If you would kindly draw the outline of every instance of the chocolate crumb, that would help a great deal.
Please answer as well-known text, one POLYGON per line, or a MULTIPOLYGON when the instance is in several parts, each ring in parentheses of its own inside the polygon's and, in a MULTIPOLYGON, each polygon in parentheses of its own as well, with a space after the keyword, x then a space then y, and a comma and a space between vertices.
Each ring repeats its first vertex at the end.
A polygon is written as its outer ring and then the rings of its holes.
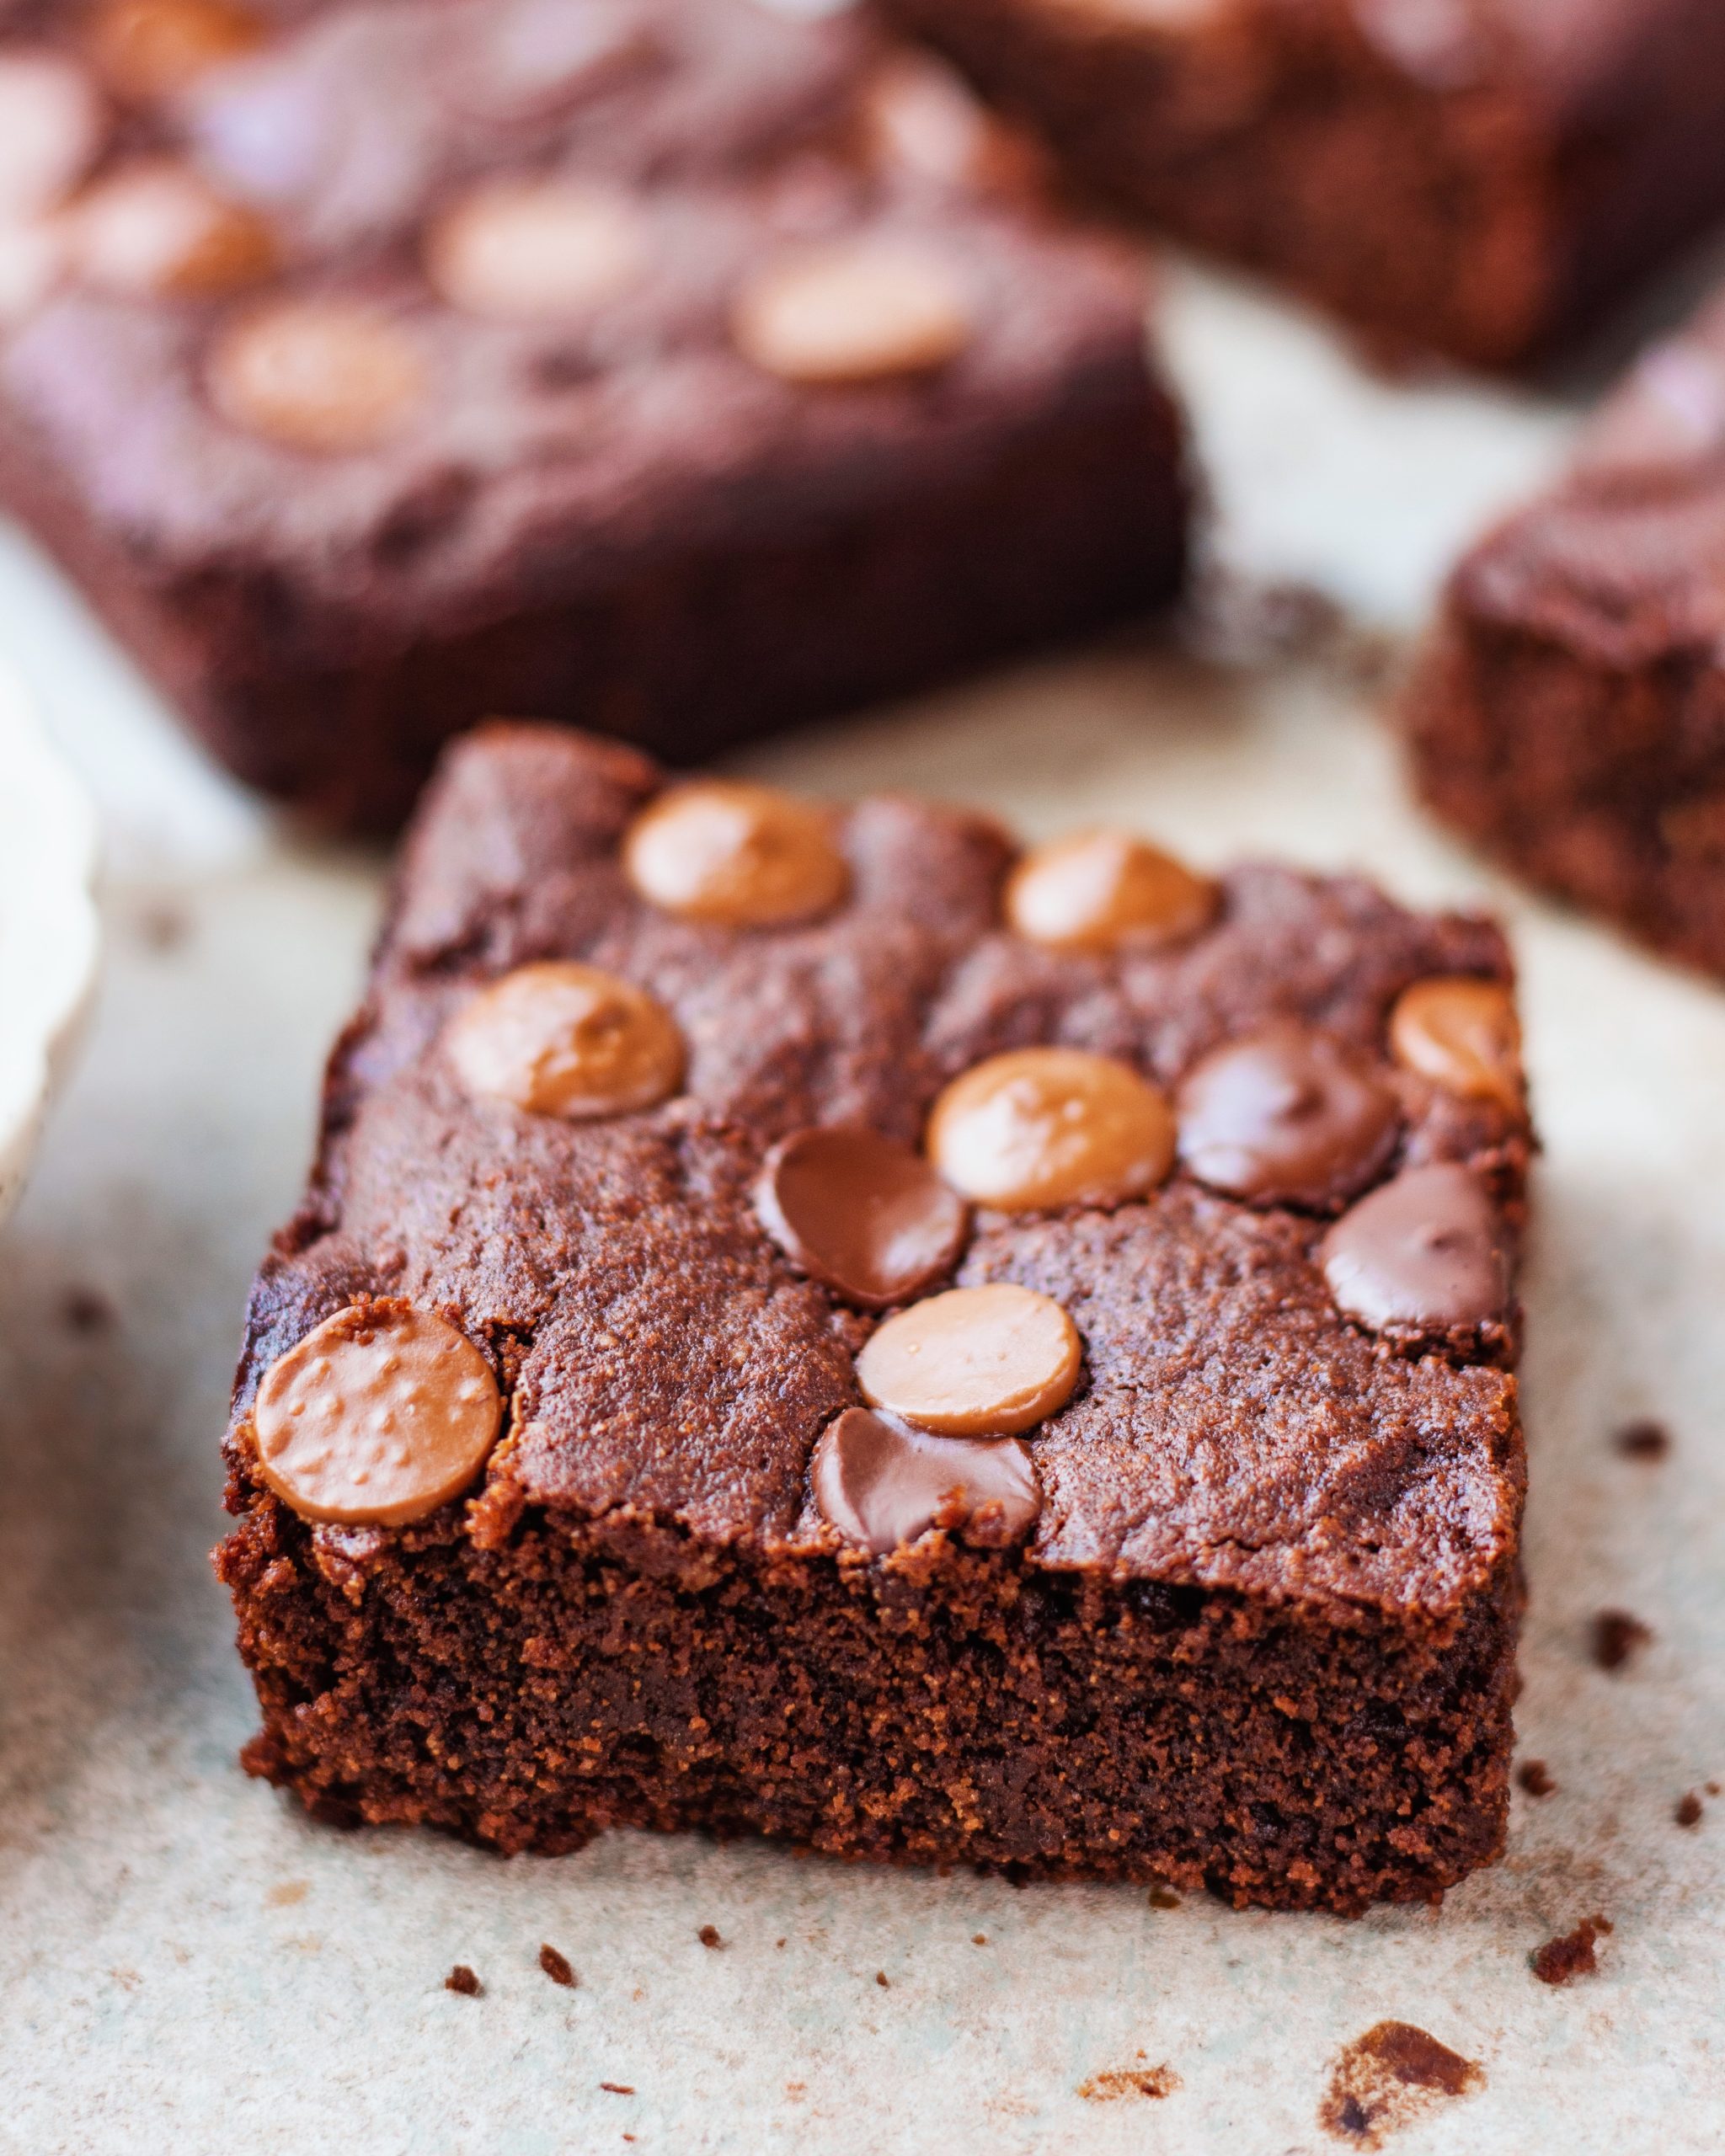
POLYGON ((1160 1885, 1149 1889, 1148 1902, 1150 1906, 1159 1910, 1174 1909, 1181 1907, 1181 1897, 1170 1888, 1160 1885))
POLYGON ((721 1949, 725 1945, 722 1936, 716 1927, 709 1924, 702 1926, 697 1934, 698 1940, 703 1946, 714 1951, 721 1949))
POLYGON ((1696 1791, 1690 1791, 1680 1799, 1674 1810, 1674 1815, 1676 1823, 1684 1828, 1692 1828, 1699 1824, 1703 1816, 1703 1806, 1700 1796, 1696 1791))
POLYGON ((1182 2085, 1178 2076, 1169 2065, 1163 2065, 1107 2070, 1087 2078, 1078 2085, 1076 2093, 1087 2101, 1112 2101, 1130 2097, 1162 2100, 1173 2093, 1182 2085))
POLYGON ((98 1290, 87 1287, 75 1287, 67 1290, 61 1303, 61 1315, 66 1325, 74 1331, 86 1335, 108 1330, 115 1323, 117 1314, 112 1303, 98 1290))
POLYGON ((605 2092, 632 2096, 637 2092, 633 2084, 624 2084, 602 2080, 598 2085, 605 2092))
POLYGON ((984 1945, 987 1944, 987 1939, 985 1935, 979 1933, 973 1935, 972 1943, 976 1945, 984 1945))
POLYGON ((1663 1424, 1648 1418, 1639 1418, 1626 1423, 1616 1433, 1614 1442, 1616 1449, 1622 1455, 1644 1462, 1653 1462, 1664 1459, 1671 1449, 1671 1438, 1669 1431, 1663 1424))
POLYGON ((1583 1975, 1596 1973, 1598 1965, 1594 1950, 1598 1938, 1613 1929, 1610 1922, 1600 1914, 1583 1920, 1572 1932, 1548 1940, 1530 1956, 1530 1964, 1536 1978, 1549 1985, 1562 1986, 1583 1975))
POLYGON ((876 1972, 875 1983, 882 1988, 890 1988, 888 1977, 884 1972, 876 1972))
POLYGON ((538 1956, 538 1964, 542 1972, 555 1983, 566 1988, 576 1988, 579 1983, 578 1975, 566 1956, 549 1944, 542 1944, 538 1956))
POLYGON ((1484 2084, 1485 2076, 1478 2066, 1414 2025, 1388 2020, 1377 2024, 1342 2049, 1332 2063, 1327 2091, 1318 2112, 1318 2122, 1326 2131, 1362 2148, 1376 2149, 1386 2136, 1411 2124, 1442 2100, 1470 2095, 1484 2084))
POLYGON ((783 1949, 787 1944, 786 1938, 781 1937, 775 1941, 776 1949, 783 1949))
POLYGON ((1650 1643, 1653 1636, 1649 1627, 1629 1613, 1618 1610, 1605 1610, 1595 1615, 1592 1627, 1592 1657, 1601 1669, 1613 1672, 1621 1668, 1650 1643))
POLYGON ((1722 1785, 1718 1781, 1711 1780, 1704 1784, 1705 1791, 1709 1796, 1718 1797, 1722 1792, 1722 1785))
POLYGON ((1531 1796, 1542 1798, 1556 1792, 1558 1786, 1543 1760, 1534 1758, 1521 1763, 1517 1773, 1517 1780, 1522 1790, 1531 1796))
POLYGON ((472 1967, 464 1964, 456 1964, 444 1980, 444 1987, 446 1990, 463 1996, 473 1997, 480 1995, 482 1989, 480 1982, 472 1967))

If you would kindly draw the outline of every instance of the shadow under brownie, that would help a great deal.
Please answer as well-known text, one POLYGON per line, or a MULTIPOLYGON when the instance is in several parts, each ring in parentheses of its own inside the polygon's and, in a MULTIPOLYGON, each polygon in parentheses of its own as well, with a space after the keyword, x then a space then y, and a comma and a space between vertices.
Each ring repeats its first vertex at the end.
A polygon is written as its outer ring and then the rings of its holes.
POLYGON ((891 797, 830 814, 758 789, 665 783, 629 751, 553 730, 490 728, 453 750, 411 834, 368 1000, 332 1060, 318 1169, 257 1282, 228 1444, 235 1529, 220 1554, 264 1717, 248 1762, 321 1812, 448 1827, 505 1849, 570 1849, 611 1824, 766 1832, 830 1854, 1207 1884, 1242 1903, 1356 1910, 1375 1898, 1434 1896, 1498 1850, 1507 1806, 1523 1471, 1512 1277, 1529 1145, 1503 942, 1484 921, 1411 915, 1362 883, 1248 866, 1211 884, 1135 841, 1102 834, 1022 857, 990 821, 891 797))

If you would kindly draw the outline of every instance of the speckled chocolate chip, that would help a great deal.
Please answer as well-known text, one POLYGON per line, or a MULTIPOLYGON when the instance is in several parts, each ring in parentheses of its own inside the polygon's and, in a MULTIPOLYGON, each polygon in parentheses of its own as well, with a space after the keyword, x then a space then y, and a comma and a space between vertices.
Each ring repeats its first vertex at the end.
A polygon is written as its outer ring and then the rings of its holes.
POLYGON ((740 293, 733 314, 733 334, 740 352, 761 369, 799 383, 841 384, 930 372, 957 358, 974 334, 971 307, 961 275, 944 257, 904 242, 867 238, 809 250, 766 265, 740 293))
POLYGON ((360 302, 331 297, 280 302, 241 317, 228 326, 212 348, 208 370, 209 392, 217 409, 235 426, 293 449, 332 455, 369 449, 398 432, 423 401, 427 387, 426 371, 415 341, 401 323, 360 302))
POLYGON ((1329 1230, 1319 1249, 1322 1267, 1339 1310, 1375 1331, 1443 1333, 1471 1329, 1502 1317, 1509 1294, 1508 1263, 1493 1209, 1477 1175, 1457 1165, 1434 1165, 1409 1169, 1356 1203, 1329 1230))
POLYGON ((926 1161, 908 1147, 870 1129, 853 1126, 802 1130, 772 1149, 756 1190, 756 1209, 768 1232, 798 1266, 860 1308, 883 1308, 911 1299, 949 1271, 962 1248, 968 1225, 968 1208, 926 1161))
POLYGON ((975 1202, 1004 1210, 1049 1210, 1073 1205, 1112 1206, 1143 1195, 1165 1178, 1174 1156, 1175 1133, 1172 1113, 1162 1093, 1120 1059, 1071 1049, 1042 1048, 1007 1052, 975 1066, 943 1090, 931 1114, 927 1139, 929 1154, 945 1180, 975 1202))
POLYGON ((987 1546, 1004 1546, 1022 1538, 1033 1524, 1040 1507, 1039 1490, 1028 1450, 1017 1438, 979 1442, 917 1430, 897 1417, 851 1407, 828 1426, 816 1446, 810 1470, 816 1502, 823 1516, 845 1536, 877 1555, 884 1555, 939 1524, 987 1546))
POLYGON ((0 211, 10 216, 28 216, 53 206, 93 164, 107 129, 102 101, 88 76, 72 61, 49 51, 16 50, 0 55, 0 211))
POLYGON ((681 1036, 665 1007, 636 985, 599 969, 569 962, 539 962, 515 969, 475 995, 449 1022, 444 1046, 465 1089, 473 1096, 506 1101, 529 1113, 576 1122, 644 1110, 671 1095, 681 1081, 685 1059, 681 1036))
POLYGON ((430 282, 450 305, 474 316, 516 322, 560 322, 594 313, 639 282, 649 264, 650 251, 646 221, 633 200, 617 191, 567 180, 490 181, 468 193, 437 219, 426 240, 425 264, 430 282))
POLYGON ((1194 1177, 1220 1192, 1254 1203, 1327 1208, 1363 1190, 1385 1165, 1395 1145, 1399 1123, 1395 1097, 1364 1057, 1326 1033, 1282 1022, 1210 1053, 1189 1070, 1177 1092, 1180 1157, 1194 1177))
POLYGON ((311 1519, 350 1524, 401 1524, 423 1518, 464 1490, 480 1470, 499 1433, 503 1405, 491 1368, 471 1342, 446 1320, 403 1303, 352 1306, 331 1316, 270 1366, 252 1413, 261 1476, 271 1489, 296 1511, 311 1519))
POLYGON ((207 297, 243 287, 271 274, 279 253, 270 227, 252 210, 224 199, 190 168, 172 159, 158 158, 120 166, 82 194, 67 221, 69 266, 85 284, 123 296, 207 297))
POLYGON ((1444 976, 1415 983, 1397 1000, 1390 1022, 1389 1039, 1397 1061, 1458 1097, 1493 1099, 1513 1113, 1520 1108, 1522 1091, 1519 1027, 1512 994, 1502 983, 1466 976, 1444 976))
POLYGON ((769 927, 802 924, 831 911, 845 897, 850 879, 830 812, 772 788, 740 782, 708 781, 670 787, 635 820, 624 841, 624 867, 637 891, 655 906, 681 916, 734 927, 769 927))
POLYGON ((1018 865, 1006 887, 1005 910, 1008 923, 1018 936, 1057 950, 1108 951, 1129 943, 1153 947, 1191 935, 1210 922, 1220 900, 1217 887, 1166 853, 1128 832, 1102 830, 1078 834, 1033 851, 1018 865))
POLYGON ((1076 1386, 1081 1360, 1081 1344, 1069 1314, 1053 1299, 1012 1283, 947 1291, 886 1319, 865 1345, 857 1361, 857 1381, 868 1403, 926 1429, 963 1437, 1013 1435, 1033 1427, 1063 1406, 1076 1386))
POLYGON ((97 12, 90 31, 89 52, 100 74, 117 95, 130 101, 150 101, 174 95, 212 69, 255 49, 264 39, 264 25, 250 11, 227 0, 110 0, 97 12))

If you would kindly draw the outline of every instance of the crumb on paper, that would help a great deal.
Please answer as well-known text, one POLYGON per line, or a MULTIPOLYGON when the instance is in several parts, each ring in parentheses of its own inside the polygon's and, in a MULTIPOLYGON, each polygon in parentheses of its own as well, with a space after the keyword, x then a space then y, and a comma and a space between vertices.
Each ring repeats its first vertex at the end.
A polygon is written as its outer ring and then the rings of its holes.
POLYGON ((1614 1672, 1624 1667, 1650 1644, 1653 1636, 1650 1627, 1631 1614, 1613 1609, 1599 1612, 1593 1620, 1591 1636, 1592 1657, 1599 1668, 1614 1672))
POLYGON ((264 1899, 269 1907, 280 1908, 296 1906, 304 1901, 309 1891, 309 1882, 303 1879, 289 1879, 277 1881, 267 1889, 264 1899))
POLYGON ((1471 2095, 1484 2085, 1485 2075, 1478 2065, 1416 2025, 1395 2020, 1380 2022, 1344 2047, 1332 2062, 1328 2085, 1318 2113, 1318 2124, 1329 2133, 1359 2148, 1376 2149, 1386 2136, 1407 2126, 1445 2100, 1471 2095))
POLYGON ((890 1988, 889 1979, 884 1972, 881 1971, 877 1971, 874 1980, 878 1986, 883 1988, 890 1988))
POLYGON ((977 1933, 972 1936, 972 1944, 980 1946, 988 1944, 986 1935, 980 1933, 977 1933))
POLYGON ((776 1949, 783 1949, 787 1944, 787 1938, 781 1937, 775 1941, 776 1949))
POLYGON ((701 1944, 708 1950, 718 1951, 723 1948, 725 1943, 717 1927, 709 1923, 700 1927, 697 1935, 701 1944))
POLYGON ((75 1285, 67 1289, 61 1305, 62 1320, 69 1329, 82 1335, 91 1335, 108 1330, 116 1322, 117 1313, 114 1305, 101 1291, 86 1285, 75 1285))
POLYGON ((1167 1886, 1159 1884, 1150 1888, 1147 1896, 1149 1906, 1158 1910, 1170 1910, 1181 1907, 1181 1897, 1167 1886))
POLYGON ((1533 1972, 1540 1981, 1553 1987, 1564 1985, 1581 1976, 1596 1973, 1598 1967, 1595 1948, 1598 1940, 1613 1929, 1609 1919, 1597 1913, 1578 1924, 1573 1931, 1546 1941, 1530 1956, 1533 1972))
POLYGON ((1692 1790, 1685 1794, 1674 1808, 1674 1816, 1676 1823, 1682 1828, 1694 1828, 1700 1823, 1703 1816, 1704 1808, 1700 1795, 1692 1790))
POLYGON ((1523 1762, 1518 1769, 1516 1778, 1519 1785, 1525 1792, 1535 1798, 1543 1798, 1556 1792, 1558 1785, 1550 1773, 1545 1761, 1535 1758, 1523 1762))
POLYGON ((1626 1457, 1650 1464, 1668 1456, 1673 1444, 1668 1428, 1652 1418, 1635 1418, 1617 1429, 1613 1441, 1618 1452, 1626 1457))
POLYGON ((185 909, 170 900, 156 899, 142 901, 132 910, 131 925, 138 941, 146 949, 160 955, 175 951, 185 943, 191 931, 191 917, 185 909))
POLYGON ((621 2095, 632 2096, 637 2093, 633 2084, 619 2084, 606 2080, 600 2082, 599 2088, 603 2091, 621 2095))
POLYGON ((481 1994, 483 1988, 473 1969, 468 1965, 458 1963, 453 1966, 444 1980, 444 1989, 467 1997, 475 1997, 481 1994))
POLYGON ((579 1983, 578 1976, 569 1959, 555 1947, 546 1942, 541 1945, 538 1956, 538 1967, 554 1983, 565 1988, 576 1988, 579 1983))
POLYGON ((1170 2065, 1165 2063, 1105 2070, 1091 2076, 1077 2085, 1077 2094, 1087 2101, 1104 2102, 1134 2098, 1160 2100, 1172 2095, 1181 2085, 1180 2078, 1170 2065))

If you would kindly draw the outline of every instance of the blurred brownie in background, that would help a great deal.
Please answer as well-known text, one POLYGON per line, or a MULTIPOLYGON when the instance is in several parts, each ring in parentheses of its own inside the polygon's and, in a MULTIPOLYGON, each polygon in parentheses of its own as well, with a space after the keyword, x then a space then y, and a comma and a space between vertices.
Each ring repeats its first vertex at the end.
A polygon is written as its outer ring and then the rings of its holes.
POLYGON ((1595 908, 1669 955, 1725 975, 1725 303, 1716 302, 1685 334, 1648 353, 1589 425, 1572 467, 1544 497, 1502 525, 1468 555, 1451 579, 1439 629, 1411 690, 1408 714, 1419 787, 1438 813, 1537 883, 1595 908))
POLYGON ((246 779, 333 822, 387 825, 403 814, 441 739, 486 712, 534 709, 689 757, 777 723, 885 696, 1150 608, 1180 582, 1185 510, 1178 423, 1146 358, 1140 271, 1045 209, 1029 158, 937 65, 895 55, 857 20, 793 23, 742 0, 426 0, 244 12, 227 0, 110 0, 10 13, 0 49, 0 496, 37 531, 219 756, 246 779))
POLYGON ((989 95, 1039 123, 1081 180, 1188 243, 1270 275, 1396 347, 1413 345, 1492 368, 1522 363, 1579 327, 1725 206, 1725 9, 1715 0, 885 0, 890 13, 957 58, 989 95))

